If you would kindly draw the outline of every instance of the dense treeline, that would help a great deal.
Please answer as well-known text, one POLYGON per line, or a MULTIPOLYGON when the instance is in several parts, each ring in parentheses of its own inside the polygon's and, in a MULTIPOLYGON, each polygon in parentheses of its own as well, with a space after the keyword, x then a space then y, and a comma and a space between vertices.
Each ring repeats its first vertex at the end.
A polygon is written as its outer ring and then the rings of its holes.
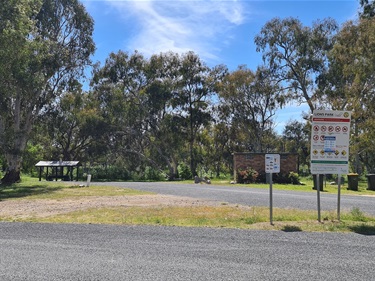
POLYGON ((297 152, 300 156, 300 166, 307 169, 309 164, 309 114, 316 109, 352 110, 351 162, 353 171, 373 172, 375 165, 375 112, 374 108, 375 70, 375 40, 374 1, 360 0, 361 10, 358 20, 346 22, 341 28, 332 18, 318 21, 306 27, 296 18, 273 19, 266 23, 254 40, 265 62, 254 71, 242 65, 232 72, 224 65, 210 67, 193 52, 178 54, 172 52, 156 54, 148 58, 136 51, 111 53, 103 64, 96 64, 93 68, 89 89, 84 91, 81 82, 84 71, 91 63, 90 58, 95 48, 92 39, 93 21, 78 0, 10 0, 0 8, 0 157, 4 172, 3 183, 11 183, 20 180, 21 164, 23 172, 33 172, 36 161, 50 159, 79 160, 96 178, 133 179, 191 178, 196 175, 218 177, 232 173, 232 153, 244 151, 261 152, 297 152), (308 103, 311 112, 287 124, 281 136, 275 132, 275 113, 290 102, 308 103))

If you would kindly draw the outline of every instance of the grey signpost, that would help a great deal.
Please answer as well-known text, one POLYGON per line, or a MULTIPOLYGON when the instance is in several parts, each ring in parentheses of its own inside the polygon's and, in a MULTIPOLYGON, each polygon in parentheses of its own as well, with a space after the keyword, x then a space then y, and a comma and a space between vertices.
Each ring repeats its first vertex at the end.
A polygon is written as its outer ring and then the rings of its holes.
POLYGON ((272 189, 273 173, 279 173, 280 171, 280 155, 278 154, 266 154, 265 157, 265 170, 269 175, 269 181, 270 187, 269 191, 270 203, 270 224, 273 225, 273 194, 272 189))
POLYGON ((338 174, 338 204, 337 208, 338 216, 338 220, 340 220, 340 199, 341 177, 342 174, 348 174, 349 170, 349 148, 350 126, 350 121, 351 115, 350 111, 342 111, 314 110, 312 118, 311 151, 311 173, 316 175, 316 185, 317 189, 318 221, 321 222, 320 211, 320 175, 329 174, 338 174))

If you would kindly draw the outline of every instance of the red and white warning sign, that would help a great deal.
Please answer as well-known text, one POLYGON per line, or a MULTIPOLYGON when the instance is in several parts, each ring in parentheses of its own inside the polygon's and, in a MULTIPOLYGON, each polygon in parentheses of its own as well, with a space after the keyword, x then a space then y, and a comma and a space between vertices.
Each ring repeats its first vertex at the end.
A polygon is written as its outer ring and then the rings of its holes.
POLYGON ((349 171, 348 163, 349 159, 349 133, 351 114, 349 111, 337 111, 315 110, 313 114, 312 123, 313 130, 311 140, 311 170, 312 174, 347 174, 349 171))

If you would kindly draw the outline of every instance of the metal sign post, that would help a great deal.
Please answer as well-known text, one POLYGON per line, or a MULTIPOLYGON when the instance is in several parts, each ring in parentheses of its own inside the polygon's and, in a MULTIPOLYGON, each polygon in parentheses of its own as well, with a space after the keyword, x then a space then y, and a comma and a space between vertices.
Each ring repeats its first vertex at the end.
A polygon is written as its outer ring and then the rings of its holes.
POLYGON ((338 194, 337 209, 337 218, 340 223, 340 202, 341 194, 340 196, 341 192, 341 174, 338 174, 338 194))
POLYGON ((273 197, 272 184, 272 180, 273 174, 271 173, 269 173, 270 189, 269 188, 270 194, 270 224, 273 225, 273 199, 272 195, 273 197))
POLYGON ((311 173, 317 175, 316 179, 318 206, 318 219, 320 223, 320 186, 319 175, 328 174, 338 174, 339 178, 338 197, 338 220, 340 215, 340 185, 341 175, 349 173, 349 145, 350 129, 351 113, 348 111, 338 111, 316 110, 313 112, 312 123, 311 146, 311 173))
POLYGON ((318 174, 317 173, 316 178, 317 195, 317 203, 318 217, 318 221, 321 222, 321 214, 320 197, 320 175, 318 174))
POLYGON ((273 202, 272 181, 273 173, 279 173, 280 171, 280 155, 278 154, 266 154, 265 157, 265 170, 269 175, 269 179, 270 187, 269 192, 270 190, 270 224, 273 225, 273 202))

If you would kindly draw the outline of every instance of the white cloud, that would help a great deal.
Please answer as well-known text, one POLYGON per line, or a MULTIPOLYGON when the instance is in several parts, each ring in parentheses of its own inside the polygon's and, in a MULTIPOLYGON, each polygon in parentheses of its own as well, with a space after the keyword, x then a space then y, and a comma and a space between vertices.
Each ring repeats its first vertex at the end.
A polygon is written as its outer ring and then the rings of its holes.
POLYGON ((220 50, 218 42, 222 43, 231 40, 231 35, 229 31, 234 27, 243 23, 245 18, 244 13, 243 3, 233 0, 229 1, 188 1, 184 0, 164 1, 151 0, 133 1, 113 1, 107 1, 107 4, 115 8, 120 15, 126 25, 132 24, 132 28, 137 30, 131 37, 126 39, 124 49, 131 51, 137 50, 147 56, 163 52, 171 51, 179 53, 184 53, 191 50, 197 53, 205 60, 213 60, 217 59, 217 55, 220 50))

